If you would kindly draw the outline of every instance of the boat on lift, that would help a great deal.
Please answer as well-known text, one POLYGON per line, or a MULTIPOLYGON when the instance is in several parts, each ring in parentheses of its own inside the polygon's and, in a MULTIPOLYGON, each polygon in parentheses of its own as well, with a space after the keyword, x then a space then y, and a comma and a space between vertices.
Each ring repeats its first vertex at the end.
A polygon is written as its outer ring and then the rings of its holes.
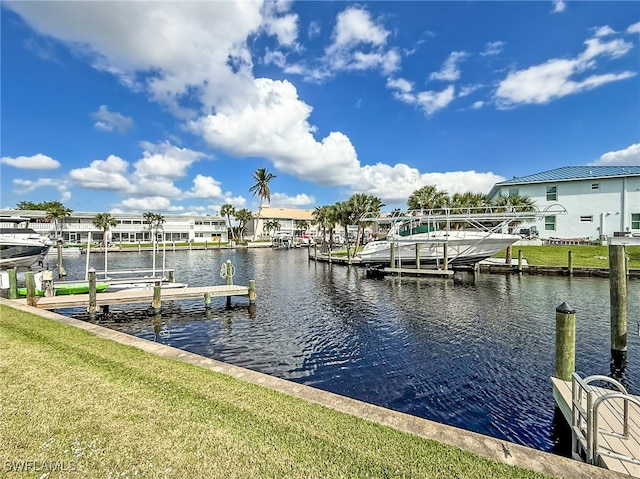
POLYGON ((29 222, 29 218, 14 216, 4 216, 0 218, 0 224, 11 224, 11 227, 0 226, 0 269, 8 269, 16 267, 24 267, 29 268, 34 264, 42 261, 52 246, 52 242, 46 237, 39 234, 31 228, 28 227, 29 222))

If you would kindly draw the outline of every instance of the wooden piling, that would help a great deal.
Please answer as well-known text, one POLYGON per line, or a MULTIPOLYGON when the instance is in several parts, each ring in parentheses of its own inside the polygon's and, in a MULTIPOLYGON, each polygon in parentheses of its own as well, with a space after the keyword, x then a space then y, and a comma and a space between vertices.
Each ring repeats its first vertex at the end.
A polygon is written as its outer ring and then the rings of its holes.
POLYGON ((572 374, 575 372, 575 340, 576 336, 575 329, 575 310, 569 307, 565 301, 561 305, 556 308, 556 338, 555 361, 555 377, 567 381, 571 381, 572 374))
POLYGON ((419 270, 420 268, 420 245, 421 244, 417 243, 415 245, 415 257, 416 269, 419 270))
POLYGON ((27 305, 32 306, 36 305, 35 283, 34 272, 27 272, 25 276, 27 294, 26 299, 27 305))
POLYGON ((443 268, 445 271, 448 270, 448 244, 446 241, 443 245, 444 261, 443 268))
POLYGON ((211 306, 211 295, 209 292, 205 292, 204 294, 204 298, 205 308, 209 309, 211 306))
POLYGON ((611 339, 611 350, 620 352, 627 351, 627 292, 625 258, 625 245, 609 245, 609 268, 610 290, 610 317, 611 339))
POLYGON ((8 270, 9 290, 9 299, 18 299, 17 284, 17 270, 15 267, 8 270))
POLYGON ((250 304, 254 304, 256 299, 256 285, 255 280, 250 280, 248 285, 249 291, 249 302, 250 304))
POLYGON ((517 269, 518 273, 522 273, 523 270, 522 265, 523 267, 523 254, 521 249, 518 249, 518 262, 517 269))
POLYGON ((168 273, 168 282, 172 283, 175 282, 175 271, 173 270, 169 270, 168 273))
POLYGON ((574 251, 570 250, 568 252, 568 270, 569 276, 573 276, 573 252, 574 251))
MULTIPOLYGON (((231 260, 227 260, 225 264, 226 264, 226 284, 229 285, 233 285, 233 266, 231 262, 231 260)), ((231 296, 227 296, 226 299, 226 308, 229 309, 231 308, 231 296)))
POLYGON ((89 304, 87 310, 90 319, 95 319, 97 310, 96 291, 96 272, 94 268, 92 268, 88 271, 89 291, 89 304))
POLYGON ((161 309, 161 283, 159 280, 155 282, 153 294, 152 307, 155 314, 159 313, 161 309))
POLYGON ((395 244, 391 242, 390 245, 390 268, 394 268, 395 266, 395 244))

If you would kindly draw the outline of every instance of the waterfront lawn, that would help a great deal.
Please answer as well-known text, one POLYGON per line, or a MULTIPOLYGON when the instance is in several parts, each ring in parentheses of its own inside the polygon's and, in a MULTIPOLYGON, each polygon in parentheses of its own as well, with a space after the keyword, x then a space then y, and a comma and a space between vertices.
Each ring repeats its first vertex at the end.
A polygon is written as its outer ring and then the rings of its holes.
MULTIPOLYGON (((174 477, 179 478, 384 477, 493 478, 543 478, 541 474, 495 462, 477 455, 376 424, 202 368, 157 356, 95 336, 83 330, 0 305, 0 419, 1 425, 0 456, 6 465, 20 461, 33 461, 40 466, 47 460, 79 471, 72 477, 174 477)), ((5 466, 5 477, 25 477, 23 472, 9 473, 5 466)))
MULTIPOLYGON (((513 258, 517 260, 519 248, 530 265, 541 266, 568 267, 568 252, 570 249, 573 253, 573 267, 592 267, 609 268, 609 258, 608 246, 592 245, 554 245, 532 246, 521 246, 515 245, 513 248, 513 258)), ((640 246, 628 246, 625 248, 629 258, 629 268, 634 269, 640 269, 640 246)), ((505 256, 505 249, 494 256, 504 258, 505 256)))

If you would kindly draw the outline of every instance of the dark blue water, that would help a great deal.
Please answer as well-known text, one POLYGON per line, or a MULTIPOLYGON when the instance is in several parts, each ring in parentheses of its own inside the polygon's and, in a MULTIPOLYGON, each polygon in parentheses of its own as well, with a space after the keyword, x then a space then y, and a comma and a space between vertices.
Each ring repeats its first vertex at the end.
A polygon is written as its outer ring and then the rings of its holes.
MULTIPOLYGON (((223 262, 230 258, 236 268, 235 284, 247 284, 249 279, 256 279, 258 295, 255 311, 249 309, 247 299, 234 297, 232 310, 225 310, 225 298, 213 299, 213 308, 206 313, 202 301, 191 300, 165 304, 159 321, 144 306, 112 308, 110 315, 98 320, 110 327, 219 360, 411 414, 548 451, 555 450, 552 429, 554 406, 549 379, 554 370, 555 308, 564 301, 577 310, 577 370, 587 374, 610 374, 609 299, 609 279, 479 274, 460 284, 441 278, 387 278, 383 280, 367 279, 363 269, 307 261, 307 250, 268 250, 167 252, 166 265, 176 269, 176 280, 196 285, 225 283, 218 273, 223 262)), ((629 349, 624 379, 634 394, 640 393, 640 340, 637 323, 640 319, 640 282, 631 280, 628 285, 629 349)), ((109 254, 109 270, 151 266, 150 252, 109 254)), ((85 256, 64 260, 69 276, 83 276, 85 256)), ((96 269, 103 269, 103 256, 95 254, 92 262, 96 269)), ((69 310, 64 313, 83 317, 82 310, 69 310)))

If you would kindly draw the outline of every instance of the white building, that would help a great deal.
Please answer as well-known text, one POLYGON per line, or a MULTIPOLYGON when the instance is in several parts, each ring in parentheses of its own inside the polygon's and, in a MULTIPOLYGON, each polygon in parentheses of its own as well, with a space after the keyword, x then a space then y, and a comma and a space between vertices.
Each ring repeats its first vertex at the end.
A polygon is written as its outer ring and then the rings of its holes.
POLYGON ((286 234, 293 236, 300 236, 305 233, 310 234, 315 237, 317 233, 317 228, 314 222, 313 215, 313 210, 308 209, 286 208, 271 207, 266 205, 263 206, 258 220, 258 212, 253 213, 255 220, 247 225, 247 234, 251 237, 259 236, 262 237, 272 236, 277 233, 286 234), (278 227, 267 232, 267 226, 269 223, 278 225, 278 227), (306 229, 300 226, 306 223, 306 229))
MULTIPOLYGON (((54 221, 48 218, 46 211, 14 210, 1 210, 0 216, 18 216, 30 219, 30 227, 38 233, 49 237, 53 239, 61 233, 62 238, 65 242, 76 243, 86 243, 90 232, 92 241, 103 242, 103 231, 93 224, 93 220, 97 213, 72 211, 71 215, 58 221, 58 233, 54 221)), ((158 229, 157 241, 176 242, 215 243, 228 241, 227 224, 225 218, 213 216, 163 215, 165 221, 158 229)), ((117 224, 107 232, 107 240, 111 243, 146 243, 151 242, 152 231, 141 214, 111 213, 117 224)))
POLYGON ((500 195, 519 194, 531 198, 540 212, 554 205, 560 205, 567 210, 567 214, 556 215, 552 214, 546 215, 539 221, 520 225, 521 228, 535 227, 541 239, 560 238, 566 239, 581 238, 592 240, 604 240, 608 237, 626 234, 640 235, 640 166, 569 166, 521 177, 516 177, 496 184, 488 194, 493 201, 500 195))

